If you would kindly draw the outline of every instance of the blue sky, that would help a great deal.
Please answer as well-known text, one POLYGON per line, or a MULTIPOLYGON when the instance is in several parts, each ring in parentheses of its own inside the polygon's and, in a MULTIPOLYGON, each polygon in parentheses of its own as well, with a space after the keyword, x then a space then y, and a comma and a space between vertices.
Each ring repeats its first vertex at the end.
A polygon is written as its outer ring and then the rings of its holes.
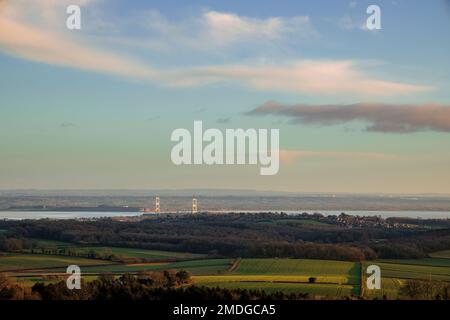
POLYGON ((0 6, 0 189, 35 188, 47 189, 80 188, 132 189, 137 188, 239 188, 320 192, 450 193, 449 105, 450 101, 449 59, 450 5, 447 1, 184 1, 61 0, 19 1, 2 0, 0 6), (191 128, 194 120, 203 120, 206 127, 231 128, 279 128, 281 132, 281 148, 290 161, 282 163, 279 175, 261 178, 258 168, 250 166, 214 167, 174 166, 170 160, 170 133, 178 127, 191 128), (327 114, 318 114, 312 123, 304 123, 304 113, 293 117, 267 112, 257 117, 245 114, 272 100, 289 112, 307 104, 319 111, 321 105, 332 105, 339 115, 349 105, 358 104, 367 111, 367 104, 375 104, 375 111, 388 104, 386 115, 372 114, 356 109, 355 113, 330 120, 327 114), (382 15, 382 30, 370 31, 364 29, 368 4, 379 4, 382 15), (80 4, 82 12, 82 29, 69 31, 65 26, 67 4, 80 4), (376 125, 376 130, 369 130, 362 120, 376 125), (411 107, 411 113, 400 113, 402 106, 411 107))

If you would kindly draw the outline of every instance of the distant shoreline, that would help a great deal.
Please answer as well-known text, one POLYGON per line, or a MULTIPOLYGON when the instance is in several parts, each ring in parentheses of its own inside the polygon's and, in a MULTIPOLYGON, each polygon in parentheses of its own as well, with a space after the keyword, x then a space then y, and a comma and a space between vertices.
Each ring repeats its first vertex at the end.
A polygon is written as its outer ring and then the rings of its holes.
POLYGON ((107 206, 103 207, 102 206, 98 207, 56 207, 52 208, 42 207, 37 206, 35 207, 15 207, 4 209, 0 209, 0 212, 11 211, 20 211, 51 212, 135 212, 139 213, 142 208, 136 207, 111 207, 107 206))
MULTIPOLYGON (((290 215, 301 215, 304 213, 311 215, 315 213, 326 216, 333 215, 338 215, 342 213, 353 216, 370 217, 378 216, 385 219, 390 218, 433 219, 450 219, 450 211, 413 211, 409 210, 399 211, 377 210, 204 210, 199 212, 209 214, 226 214, 237 213, 260 214, 277 214, 284 213, 290 215)), ((138 210, 133 211, 129 210, 125 211, 77 210, 79 211, 69 210, 40 210, 0 210, 0 219, 14 219, 18 220, 27 219, 81 219, 129 217, 137 217, 145 215, 154 215, 154 212, 142 212, 138 210)), ((162 215, 179 214, 191 214, 186 210, 173 210, 161 212, 162 215)))

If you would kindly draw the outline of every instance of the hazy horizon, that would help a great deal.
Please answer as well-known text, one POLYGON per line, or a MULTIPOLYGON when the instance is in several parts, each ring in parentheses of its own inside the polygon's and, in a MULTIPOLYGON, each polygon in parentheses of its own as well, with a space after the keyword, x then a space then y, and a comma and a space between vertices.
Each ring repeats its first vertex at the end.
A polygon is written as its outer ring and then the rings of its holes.
POLYGON ((56 195, 73 194, 85 194, 87 197, 89 194, 124 195, 135 195, 140 196, 147 195, 151 196, 160 195, 181 196, 202 195, 221 196, 225 195, 238 196, 264 195, 265 196, 287 196, 306 195, 325 196, 329 197, 338 196, 354 196, 395 197, 410 196, 433 197, 450 197, 450 194, 442 193, 382 193, 378 192, 370 193, 344 192, 337 192, 291 191, 282 191, 250 189, 225 189, 221 188, 213 189, 202 188, 166 189, 105 189, 99 188, 97 189, 0 189, 0 195, 7 194, 21 193, 28 194, 52 194, 56 195))

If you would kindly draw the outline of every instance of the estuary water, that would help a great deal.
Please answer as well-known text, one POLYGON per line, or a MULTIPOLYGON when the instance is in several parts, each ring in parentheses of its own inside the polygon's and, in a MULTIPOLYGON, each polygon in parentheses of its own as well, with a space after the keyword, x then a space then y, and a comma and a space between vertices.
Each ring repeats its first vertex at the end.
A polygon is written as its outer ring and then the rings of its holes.
POLYGON ((89 219, 106 217, 131 216, 137 216, 141 214, 140 212, 101 212, 79 211, 0 211, 0 219, 18 220, 31 219, 89 219))
MULTIPOLYGON (((336 210, 310 210, 288 211, 275 210, 271 211, 265 210, 260 211, 238 210, 233 210, 231 211, 210 211, 216 213, 243 212, 253 213, 262 212, 269 212, 278 213, 283 212, 292 215, 300 214, 304 212, 311 214, 316 212, 325 215, 338 215, 342 212, 349 215, 370 216, 381 216, 382 218, 395 217, 403 217, 429 219, 450 219, 450 211, 389 211, 343 210, 338 211, 336 210)), ((89 219, 107 217, 127 217, 138 216, 142 214, 141 212, 105 212, 83 211, 0 211, 0 219, 16 220, 31 219, 89 219)))

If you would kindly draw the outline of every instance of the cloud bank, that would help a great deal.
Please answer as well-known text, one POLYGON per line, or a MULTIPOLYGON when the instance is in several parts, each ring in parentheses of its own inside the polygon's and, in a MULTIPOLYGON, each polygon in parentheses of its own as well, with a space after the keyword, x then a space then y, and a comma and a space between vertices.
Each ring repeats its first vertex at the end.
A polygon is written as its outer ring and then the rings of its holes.
POLYGON ((362 103, 346 105, 339 105, 335 104, 325 105, 309 105, 305 104, 289 105, 285 105, 274 102, 268 102, 248 113, 251 115, 272 115, 288 117, 295 123, 323 125, 330 125, 343 124, 355 121, 363 122, 367 124, 365 130, 371 132, 396 133, 407 133, 425 131, 450 132, 450 105, 438 104, 397 104, 375 103, 362 103))

